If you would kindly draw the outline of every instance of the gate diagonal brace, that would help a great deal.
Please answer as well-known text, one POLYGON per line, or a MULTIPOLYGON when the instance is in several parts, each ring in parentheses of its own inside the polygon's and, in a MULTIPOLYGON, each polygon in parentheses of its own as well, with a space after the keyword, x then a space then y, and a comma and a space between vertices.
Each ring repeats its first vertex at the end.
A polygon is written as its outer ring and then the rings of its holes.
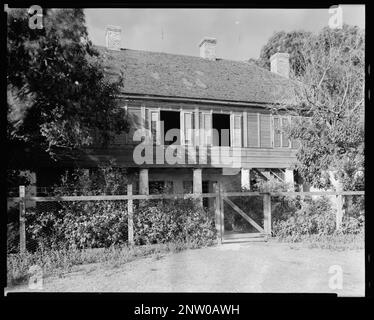
POLYGON ((236 205, 229 199, 226 197, 224 197, 224 200, 238 213, 248 222, 255 228, 260 232, 263 233, 265 232, 263 228, 260 226, 251 218, 245 213, 236 205))

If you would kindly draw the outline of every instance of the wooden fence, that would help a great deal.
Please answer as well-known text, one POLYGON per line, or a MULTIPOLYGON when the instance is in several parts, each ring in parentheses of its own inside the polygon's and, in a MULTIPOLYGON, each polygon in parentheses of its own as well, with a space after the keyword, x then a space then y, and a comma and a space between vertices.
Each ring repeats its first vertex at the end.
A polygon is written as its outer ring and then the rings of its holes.
POLYGON ((271 197, 284 196, 336 196, 337 200, 336 223, 336 228, 340 230, 343 217, 343 196, 365 195, 365 191, 342 191, 338 192, 332 191, 304 192, 224 192, 221 186, 215 183, 215 193, 205 193, 199 194, 195 193, 185 194, 168 194, 146 195, 137 195, 133 194, 133 187, 131 183, 127 187, 127 195, 107 195, 85 196, 50 196, 42 197, 26 195, 25 186, 19 186, 19 197, 12 197, 8 198, 8 202, 19 202, 20 252, 22 253, 26 251, 26 238, 25 223, 26 205, 27 201, 44 202, 75 201, 106 201, 123 200, 127 201, 128 231, 128 243, 134 245, 134 230, 133 226, 134 200, 147 200, 189 198, 194 198, 200 200, 203 198, 215 198, 215 219, 218 238, 218 244, 222 243, 224 228, 224 201, 229 204, 232 208, 259 231, 271 237, 271 197), (264 227, 261 227, 227 197, 233 197, 263 196, 263 201, 264 227))

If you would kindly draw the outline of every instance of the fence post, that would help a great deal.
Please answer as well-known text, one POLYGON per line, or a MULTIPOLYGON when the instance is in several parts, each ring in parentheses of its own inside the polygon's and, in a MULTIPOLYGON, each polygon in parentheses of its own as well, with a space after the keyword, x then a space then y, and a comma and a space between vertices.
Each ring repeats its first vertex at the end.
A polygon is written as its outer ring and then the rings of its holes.
POLYGON ((220 192, 218 184, 218 182, 214 184, 214 192, 216 193, 215 202, 215 224, 217 232, 217 241, 219 245, 222 244, 221 230, 221 226, 220 207, 220 192))
POLYGON ((128 241, 130 245, 133 245, 134 243, 134 237, 133 218, 133 201, 132 197, 133 191, 132 184, 128 184, 127 187, 127 194, 129 197, 127 204, 128 218, 128 241))
POLYGON ((271 197, 270 193, 264 193, 263 196, 263 202, 264 220, 264 229, 266 234, 270 236, 272 231, 271 228, 271 197))
POLYGON ((25 253, 26 251, 26 240, 25 219, 26 208, 25 191, 25 186, 19 186, 19 195, 20 199, 19 204, 19 225, 20 245, 20 253, 25 253))
POLYGON ((219 182, 219 191, 220 209, 220 232, 221 242, 223 241, 224 231, 225 233, 224 218, 224 202, 222 194, 223 192, 223 188, 221 182, 219 182))
POLYGON ((341 228, 343 217, 343 197, 340 193, 336 198, 336 204, 337 208, 336 213, 336 229, 338 230, 342 229, 341 228))

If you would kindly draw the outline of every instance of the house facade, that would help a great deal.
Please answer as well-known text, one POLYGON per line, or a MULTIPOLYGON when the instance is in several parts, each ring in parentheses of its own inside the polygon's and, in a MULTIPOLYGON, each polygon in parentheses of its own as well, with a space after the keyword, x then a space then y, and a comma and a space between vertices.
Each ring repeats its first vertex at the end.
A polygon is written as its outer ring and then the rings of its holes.
MULTIPOLYGON (((196 193, 213 192, 215 183, 220 183, 224 190, 233 191, 253 188, 256 178, 268 179, 271 175, 294 185, 294 173, 292 169, 298 145, 297 141, 290 141, 283 128, 293 120, 288 114, 272 114, 269 107, 287 102, 292 103, 294 83, 289 79, 289 54, 277 53, 271 57, 271 70, 266 70, 248 62, 226 60, 217 58, 216 51, 217 41, 213 38, 203 38, 197 48, 200 56, 190 56, 125 49, 120 48, 121 28, 108 26, 106 36, 106 47, 97 47, 105 64, 108 77, 115 79, 122 73, 123 85, 121 94, 118 98, 119 106, 126 109, 130 128, 129 132, 116 136, 114 142, 108 147, 93 146, 84 150, 74 159, 74 165, 87 168, 95 167, 100 163, 110 160, 120 167, 126 167, 133 176, 135 187, 140 194, 149 194, 161 186, 175 193, 196 193)), ((73 164, 67 159, 66 166, 73 164)), ((43 185, 43 181, 38 181, 38 185, 43 185)))

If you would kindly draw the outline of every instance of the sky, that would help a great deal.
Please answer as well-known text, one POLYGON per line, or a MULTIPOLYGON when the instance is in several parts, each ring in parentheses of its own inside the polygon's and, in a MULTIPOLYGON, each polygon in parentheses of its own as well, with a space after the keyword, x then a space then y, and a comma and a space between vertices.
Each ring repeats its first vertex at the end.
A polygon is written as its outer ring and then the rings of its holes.
MULTIPOLYGON (((170 53, 195 56, 199 55, 198 43, 204 36, 217 38, 217 58, 243 61, 252 58, 258 58, 263 45, 265 45, 274 32, 301 30, 317 32, 327 25, 331 15, 327 9, 85 9, 86 22, 90 38, 97 45, 105 45, 105 29, 108 24, 122 27, 121 40, 121 47, 131 49, 170 53)), ((342 5, 343 23, 365 27, 365 7, 361 5, 342 5)))

